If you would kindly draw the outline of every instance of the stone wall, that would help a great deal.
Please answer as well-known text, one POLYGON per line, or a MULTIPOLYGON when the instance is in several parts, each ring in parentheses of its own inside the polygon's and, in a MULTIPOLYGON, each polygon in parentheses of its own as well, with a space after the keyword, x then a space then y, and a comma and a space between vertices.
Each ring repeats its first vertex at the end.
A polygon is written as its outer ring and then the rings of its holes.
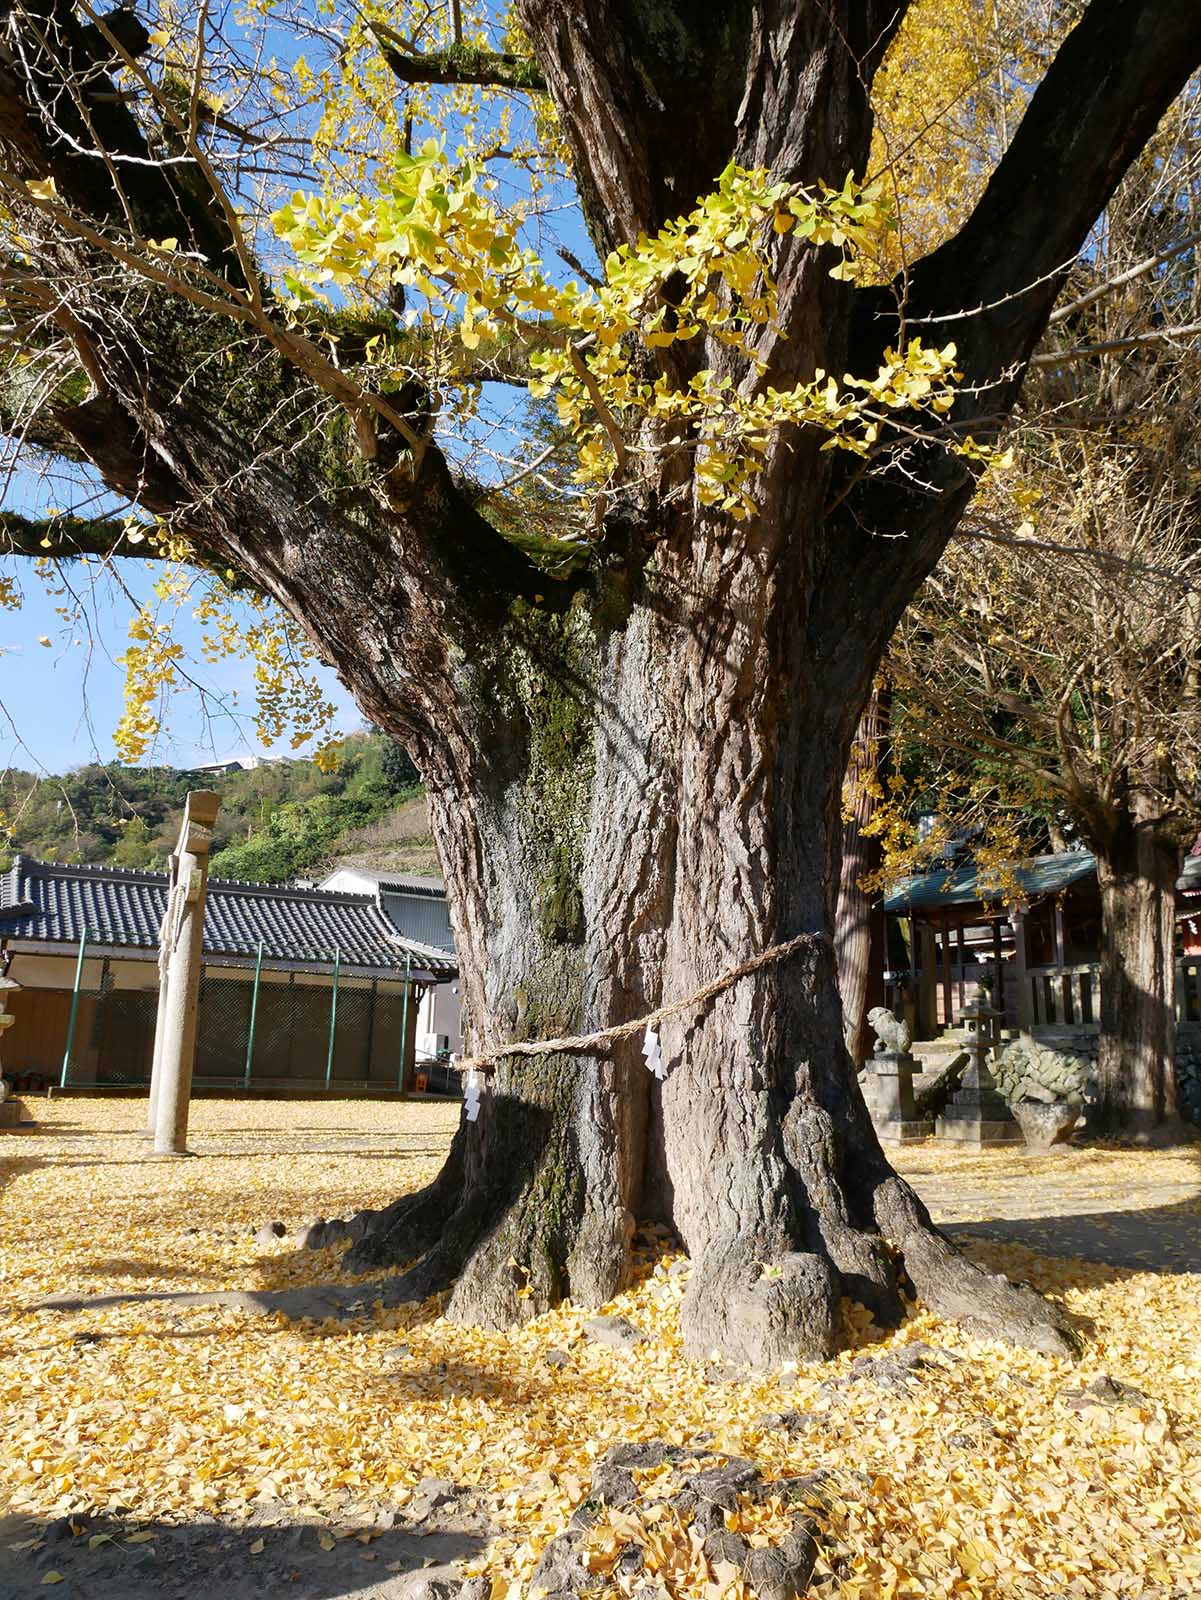
MULTIPOLYGON (((1098 1032, 1095 1027, 1040 1028, 1034 1036, 1036 1045, 1062 1058, 1062 1066, 1048 1065, 1044 1055, 1040 1071, 1034 1074, 1039 1083, 1058 1098, 1083 1101, 1087 1099, 1088 1080, 1099 1053, 1098 1032)), ((1176 1065, 1182 1115, 1201 1125, 1201 1023, 1178 1024, 1176 1065)), ((1011 1101, 1017 1097, 1021 1083, 1028 1073, 1028 1068, 1012 1055, 1010 1059, 994 1063, 992 1069, 1000 1092, 1011 1101)))

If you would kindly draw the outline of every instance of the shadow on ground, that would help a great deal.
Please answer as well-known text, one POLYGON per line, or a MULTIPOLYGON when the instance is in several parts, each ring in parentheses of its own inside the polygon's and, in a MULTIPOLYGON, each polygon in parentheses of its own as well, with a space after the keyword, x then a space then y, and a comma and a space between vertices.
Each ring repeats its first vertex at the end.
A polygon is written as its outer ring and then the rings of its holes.
POLYGON ((230 1600, 406 1600, 428 1583, 462 1577, 454 1565, 480 1553, 487 1537, 482 1520, 464 1516, 459 1527, 402 1525, 329 1528, 319 1521, 298 1522, 285 1508, 268 1508, 244 1526, 205 1518, 178 1524, 128 1520, 112 1516, 61 1518, 51 1522, 0 1517, 0 1600, 23 1600, 52 1593, 59 1600, 193 1600, 199 1594, 230 1600))
POLYGON ((279 1314, 292 1321, 324 1322, 328 1319, 345 1320, 369 1314, 377 1301, 388 1307, 410 1302, 413 1297, 405 1292, 398 1278, 371 1283, 332 1282, 276 1289, 114 1291, 100 1294, 67 1294, 51 1296, 24 1306, 23 1311, 52 1310, 67 1312, 104 1309, 127 1304, 160 1304, 166 1306, 224 1306, 259 1314, 279 1314))
POLYGON ((1195 1199, 1140 1210, 1067 1214, 1021 1218, 1000 1218, 974 1222, 948 1222, 941 1225, 954 1238, 985 1239, 1022 1244, 1042 1256, 1077 1259, 1135 1272, 1201 1273, 1201 1215, 1197 1214, 1195 1199))

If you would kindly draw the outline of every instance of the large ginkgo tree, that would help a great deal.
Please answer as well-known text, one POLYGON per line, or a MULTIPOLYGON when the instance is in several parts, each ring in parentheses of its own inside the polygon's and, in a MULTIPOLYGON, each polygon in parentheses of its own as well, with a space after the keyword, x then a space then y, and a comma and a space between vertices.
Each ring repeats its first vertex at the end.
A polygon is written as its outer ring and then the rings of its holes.
MULTIPOLYGON (((762 1363, 829 1351, 843 1294, 893 1322, 911 1289, 941 1311, 1053 1351, 1071 1342, 1061 1315, 1032 1292, 986 1275, 955 1252, 881 1153, 847 1061, 830 939, 843 772, 856 723, 896 618, 944 549, 1011 407, 1063 280, 1115 186, 1201 59, 1201 8, 1175 0, 1098 0, 1052 8, 1062 39, 969 212, 945 241, 917 260, 905 250, 902 166, 872 172, 873 83, 906 20, 910 0, 518 0, 511 17, 402 1, 342 18, 328 6, 100 10, 88 0, 7 0, 0 9, 0 204, 3 208, 4 424, 24 452, 79 462, 109 493, 102 516, 6 519, 8 550, 44 561, 159 553, 273 602, 349 686, 366 716, 412 750, 428 785, 463 973, 473 1050, 605 1029, 681 1000, 775 945, 789 949, 662 1026, 663 1080, 647 1072, 637 1035, 583 1050, 500 1057, 436 1182, 371 1220, 354 1260, 405 1265, 413 1294, 450 1287, 449 1314, 499 1324, 532 1316, 561 1297, 602 1304, 623 1282, 635 1215, 667 1220, 693 1257, 683 1326, 687 1350, 762 1363), (485 470, 471 453, 515 382, 532 386, 529 445, 485 470), (545 243, 569 182, 582 224, 545 243)), ((147 624, 134 657, 150 687, 132 701, 131 749, 171 650, 147 624)))

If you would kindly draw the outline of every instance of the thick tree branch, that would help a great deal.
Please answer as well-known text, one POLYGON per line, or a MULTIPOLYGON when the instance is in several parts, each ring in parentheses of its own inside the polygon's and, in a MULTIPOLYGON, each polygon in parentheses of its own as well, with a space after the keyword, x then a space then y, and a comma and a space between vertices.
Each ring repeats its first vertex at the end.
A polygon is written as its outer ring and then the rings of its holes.
POLYGON ((963 304, 964 285, 971 284, 974 299, 996 307, 953 327, 970 382, 993 382, 1013 394, 1024 364, 1045 327, 1064 275, 1128 166, 1201 60, 1201 8, 1168 0, 1092 0, 1082 20, 1065 39, 973 213, 958 234, 914 269, 910 322, 920 330, 924 316, 945 318, 963 304))
MULTIPOLYGON (((185 120, 139 67, 111 13, 84 31, 64 0, 45 0, 49 20, 33 5, 15 11, 9 26, 22 31, 22 51, 0 62, 0 176, 13 205, 28 213, 46 262, 40 276, 88 286, 72 293, 70 317, 98 352, 91 399, 64 405, 53 395, 42 408, 50 415, 15 435, 58 453, 82 455, 111 488, 187 530, 189 537, 297 613, 296 592, 328 583, 332 549, 365 542, 349 564, 359 569, 369 549, 421 603, 408 605, 410 651, 446 637, 454 613, 468 632, 506 596, 539 588, 537 569, 472 508, 435 450, 426 448, 427 403, 367 390, 321 344, 283 321, 262 285, 231 203, 185 120), (114 59, 139 78, 147 105, 193 162, 159 164, 106 71, 114 59), (352 417, 367 465, 336 487, 329 481, 325 429, 336 426, 333 400, 352 417), (142 278, 154 296, 133 321, 124 313, 123 298, 142 278), (246 416, 252 389, 242 376, 263 371, 262 403, 246 416), (238 363, 220 360, 237 324, 238 363), (25 182, 49 177, 55 187, 30 193, 25 182), (154 237, 179 240, 178 248, 149 248, 154 237)), ((79 528, 80 545, 107 555, 102 533, 79 528)), ((59 326, 66 314, 60 293, 44 314, 59 326)), ((373 590, 369 570, 359 571, 364 596, 373 590)))
POLYGON ((866 101, 874 73, 911 0, 746 0, 733 5, 706 0, 518 0, 519 16, 576 157, 575 172, 588 225, 601 256, 693 207, 732 158, 785 178, 842 180, 848 158, 871 132, 866 101))
MULTIPOLYGON (((150 561, 166 559, 156 546, 134 535, 121 523, 108 517, 84 517, 68 514, 32 518, 16 511, 0 510, 0 556, 61 561, 95 558, 105 562, 116 559, 150 561)), ((192 540, 193 562, 198 566, 212 566, 219 560, 222 568, 228 568, 228 556, 219 558, 192 540)), ((244 577, 230 576, 228 581, 254 587, 244 577)))
POLYGON ((453 85, 474 85, 507 88, 522 91, 544 91, 547 83, 536 63, 530 59, 513 53, 497 52, 461 43, 444 50, 418 53, 398 47, 398 36, 380 22, 370 25, 381 44, 383 55, 390 68, 402 82, 414 84, 453 85))
POLYGON ((68 514, 35 519, 13 511, 0 511, 0 555, 53 559, 75 559, 91 555, 106 560, 116 555, 145 559, 154 553, 144 544, 130 543, 121 524, 105 517, 85 518, 68 514))
MULTIPOLYGON (((1064 41, 976 208, 958 234, 914 267, 905 286, 904 329, 939 343, 954 339, 965 380, 951 420, 983 438, 994 436, 1017 395, 1027 363, 1045 328, 1063 279, 1123 174, 1201 60, 1201 8, 1171 0, 1092 0, 1080 22, 1064 41)), ((831 642, 830 649, 882 649, 906 601, 933 567, 971 494, 974 480, 964 464, 933 445, 884 478, 866 479, 846 500, 826 565, 831 583, 856 595, 860 625, 831 642)), ((852 371, 866 371, 901 331, 895 292, 864 291, 859 298, 849 360, 852 371)))

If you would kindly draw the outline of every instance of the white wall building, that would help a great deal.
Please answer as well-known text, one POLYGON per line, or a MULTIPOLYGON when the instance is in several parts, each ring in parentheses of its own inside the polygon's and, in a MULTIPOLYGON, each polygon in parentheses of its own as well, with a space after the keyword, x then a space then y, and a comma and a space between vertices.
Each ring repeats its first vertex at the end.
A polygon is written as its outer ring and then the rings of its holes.
MULTIPOLYGON (((423 955, 443 960, 454 957, 455 947, 444 881, 440 878, 344 866, 323 879, 320 889, 371 895, 412 951, 414 960, 419 963, 423 955)), ((438 984, 427 991, 419 1012, 417 1042, 418 1071, 423 1055, 435 1056, 441 1048, 459 1054, 463 1047, 460 985, 457 979, 438 984)))

